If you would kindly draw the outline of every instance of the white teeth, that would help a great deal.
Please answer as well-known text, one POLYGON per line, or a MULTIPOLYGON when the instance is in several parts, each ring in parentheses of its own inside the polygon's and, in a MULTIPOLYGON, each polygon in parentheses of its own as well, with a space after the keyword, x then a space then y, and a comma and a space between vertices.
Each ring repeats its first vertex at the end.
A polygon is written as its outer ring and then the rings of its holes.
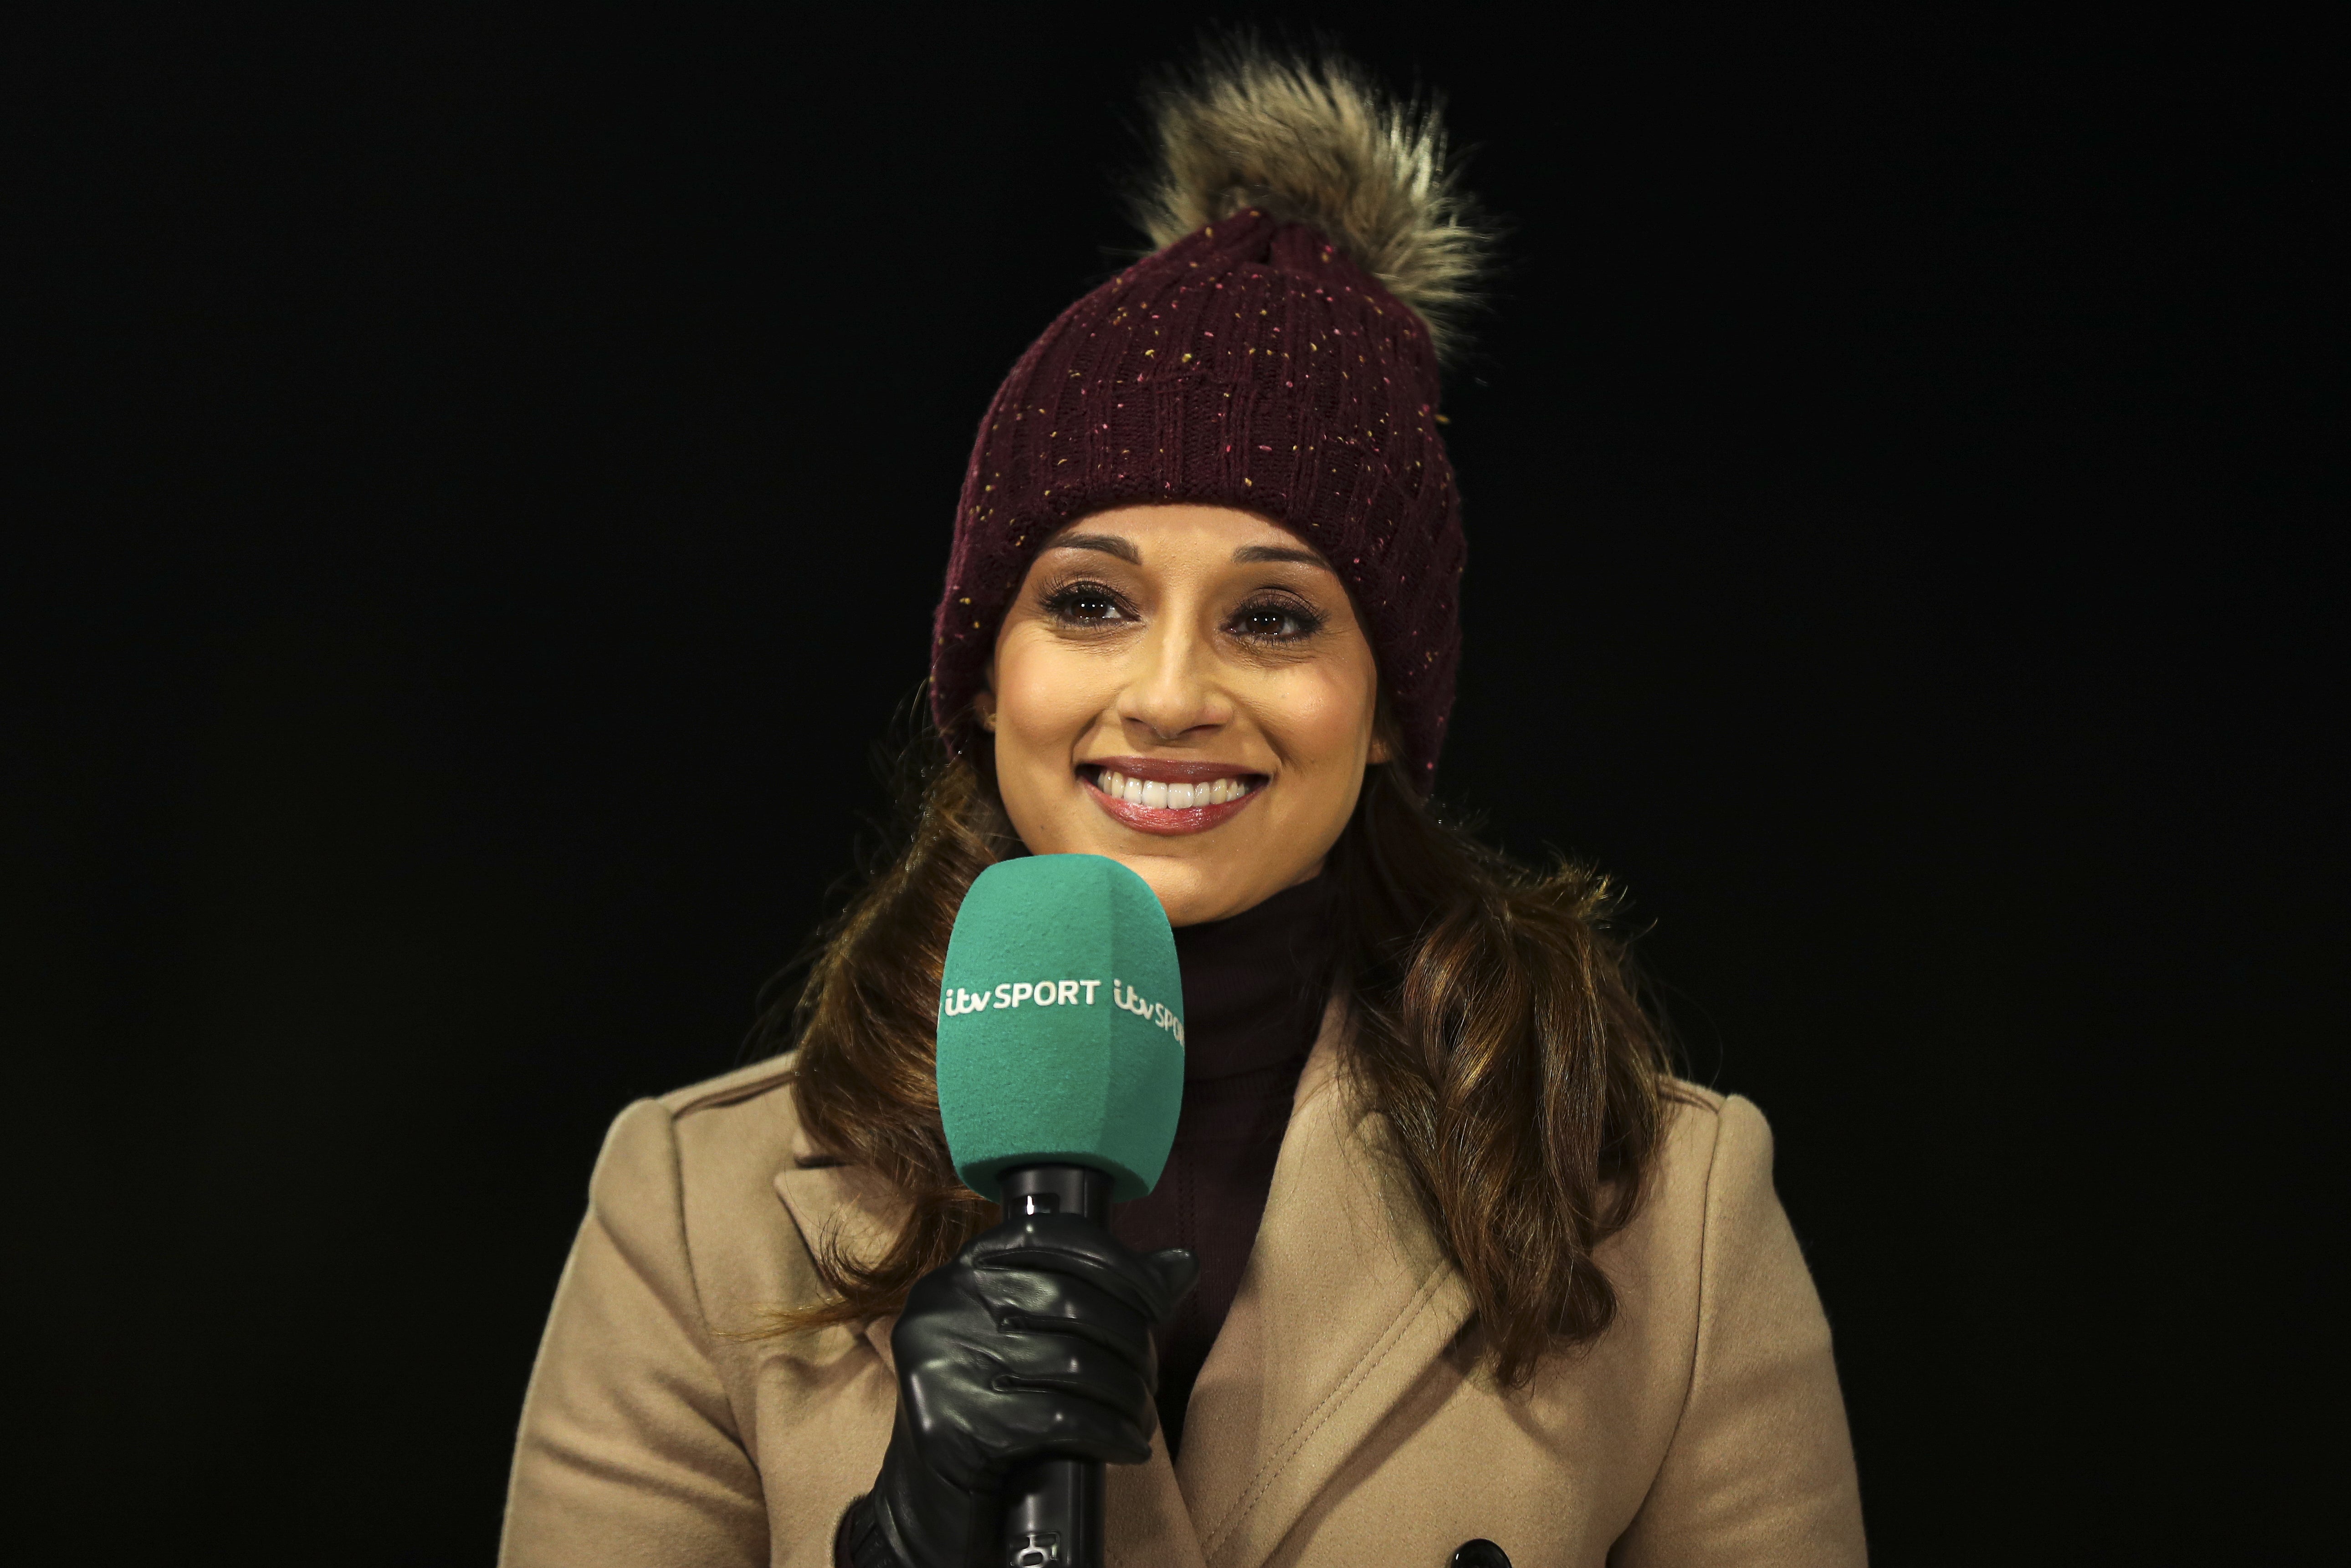
POLYGON ((1196 784, 1172 783, 1142 779, 1103 766, 1096 773, 1096 785, 1108 798, 1155 809, 1184 810, 1219 805, 1241 799, 1253 790, 1251 783, 1244 779, 1228 777, 1196 784))

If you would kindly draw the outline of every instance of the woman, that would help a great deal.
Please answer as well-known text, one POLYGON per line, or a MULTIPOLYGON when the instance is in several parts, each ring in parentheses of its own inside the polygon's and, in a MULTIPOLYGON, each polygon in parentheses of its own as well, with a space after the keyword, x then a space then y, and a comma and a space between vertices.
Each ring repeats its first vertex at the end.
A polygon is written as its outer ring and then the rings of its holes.
POLYGON ((932 711, 943 743, 907 846, 830 933, 776 1059, 628 1110, 613 1126, 551 1317, 522 1421, 504 1549, 508 1563, 825 1563, 921 1568, 988 1561, 997 1482, 1014 1462, 1049 1453, 1108 1461, 1112 1561, 1217 1568, 1269 1564, 1860 1563, 1858 1497, 1824 1317, 1771 1184, 1769 1132, 1752 1106, 1676 1082, 1604 925, 1605 887, 1581 870, 1527 876, 1435 820, 1426 799, 1451 700, 1463 536, 1437 408, 1438 350, 1481 249, 1427 116, 1384 102, 1351 70, 1232 52, 1161 98, 1152 254, 1071 308, 1019 361, 986 417, 964 486, 933 653, 932 711), (1166 1174, 1095 1240, 1051 1215, 1006 1220, 954 1178, 938 1122, 930 1054, 945 943, 963 890, 1008 854, 1109 854, 1146 879, 1176 927, 1187 1014, 1186 1106, 1166 1174))

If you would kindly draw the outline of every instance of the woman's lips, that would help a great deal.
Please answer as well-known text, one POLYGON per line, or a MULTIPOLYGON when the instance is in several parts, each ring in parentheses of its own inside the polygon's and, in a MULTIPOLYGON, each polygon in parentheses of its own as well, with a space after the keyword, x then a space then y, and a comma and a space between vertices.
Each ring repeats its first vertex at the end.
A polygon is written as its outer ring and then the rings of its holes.
POLYGON ((1081 774, 1098 805, 1115 820, 1140 831, 1161 835, 1178 835, 1202 831, 1220 824, 1246 808, 1268 783, 1266 777, 1218 765, 1122 758, 1117 763, 1082 765, 1081 774))

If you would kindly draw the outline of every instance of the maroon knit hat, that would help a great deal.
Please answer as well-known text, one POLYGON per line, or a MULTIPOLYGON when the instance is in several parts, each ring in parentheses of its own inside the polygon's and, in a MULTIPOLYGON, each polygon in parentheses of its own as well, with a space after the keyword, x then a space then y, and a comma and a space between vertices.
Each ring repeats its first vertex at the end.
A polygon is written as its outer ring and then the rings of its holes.
POLYGON ((1071 306, 1020 358, 991 403, 966 474, 932 657, 934 717, 959 752, 977 743, 973 713, 999 625, 1040 545, 1062 526, 1110 507, 1158 501, 1219 504, 1251 511, 1289 528, 1329 560, 1354 596, 1417 782, 1429 789, 1453 695, 1458 652, 1458 587, 1466 551, 1452 468, 1437 428, 1438 362, 1431 325, 1459 295, 1480 246, 1445 168, 1441 133, 1427 112, 1385 104, 1353 68, 1228 54, 1158 103, 1164 170, 1149 221, 1155 240, 1181 235, 1071 306))

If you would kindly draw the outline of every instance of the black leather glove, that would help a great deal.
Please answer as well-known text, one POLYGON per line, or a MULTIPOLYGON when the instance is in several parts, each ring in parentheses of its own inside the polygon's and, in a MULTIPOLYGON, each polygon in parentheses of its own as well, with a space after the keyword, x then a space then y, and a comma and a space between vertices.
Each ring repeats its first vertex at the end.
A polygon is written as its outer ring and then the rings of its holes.
POLYGON ((899 1390, 896 1419, 880 1477, 842 1523, 835 1555, 863 1567, 887 1560, 905 1568, 974 1568, 997 1557, 1000 1481, 1016 1462, 1047 1456, 1132 1464, 1146 1460, 1155 1423, 1155 1356, 1150 1330, 1168 1319, 1198 1274, 1192 1253, 1176 1249, 1139 1257, 1093 1223, 1068 1214, 1014 1216, 973 1240, 951 1262, 917 1281, 891 1337, 899 1390))

